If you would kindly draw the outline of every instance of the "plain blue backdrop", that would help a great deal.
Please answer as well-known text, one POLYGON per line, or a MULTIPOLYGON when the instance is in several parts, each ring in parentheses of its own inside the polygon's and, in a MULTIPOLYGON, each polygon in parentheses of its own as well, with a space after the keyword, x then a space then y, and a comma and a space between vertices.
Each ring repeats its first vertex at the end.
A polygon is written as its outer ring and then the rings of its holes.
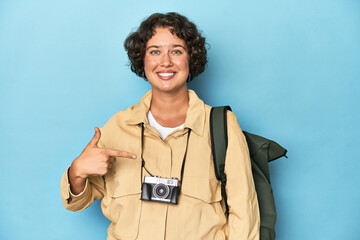
POLYGON ((0 131, 1 164, 0 173, 0 239, 8 240, 29 239, 43 240, 54 239, 105 239, 109 221, 103 217, 98 202, 81 213, 65 211, 60 198, 60 180, 63 173, 92 137, 94 126, 102 126, 113 114, 138 102, 150 86, 130 71, 127 56, 122 44, 127 35, 136 28, 144 18, 155 12, 178 11, 196 23, 210 44, 208 55, 209 62, 206 71, 189 85, 209 105, 231 105, 243 129, 275 140, 288 149, 288 159, 283 158, 270 164, 271 175, 278 213, 277 240, 320 240, 359 240, 360 191, 358 187, 360 162, 358 153, 360 129, 359 97, 360 83, 360 0, 268 0, 196 1, 192 0, 174 1, 84 1, 54 1, 44 0, 20 1, 0 0, 0 131))

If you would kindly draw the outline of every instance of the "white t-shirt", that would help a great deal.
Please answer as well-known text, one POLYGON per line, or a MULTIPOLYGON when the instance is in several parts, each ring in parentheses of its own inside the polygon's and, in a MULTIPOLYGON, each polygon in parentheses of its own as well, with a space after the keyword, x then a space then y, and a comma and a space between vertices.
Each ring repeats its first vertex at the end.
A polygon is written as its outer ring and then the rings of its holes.
POLYGON ((162 138, 163 139, 164 139, 170 134, 174 131, 178 129, 182 129, 184 126, 184 124, 181 125, 173 128, 165 127, 161 126, 155 119, 152 114, 150 110, 149 111, 147 115, 148 119, 150 125, 157 129, 157 130, 160 134, 162 138))

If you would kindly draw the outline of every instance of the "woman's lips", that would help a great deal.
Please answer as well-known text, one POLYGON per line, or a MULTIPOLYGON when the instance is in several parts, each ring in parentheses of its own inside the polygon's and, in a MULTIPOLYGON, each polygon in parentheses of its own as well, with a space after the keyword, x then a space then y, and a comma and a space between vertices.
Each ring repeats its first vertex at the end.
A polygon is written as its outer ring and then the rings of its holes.
POLYGON ((176 73, 174 72, 159 72, 161 73, 157 73, 158 77, 162 80, 168 80, 174 77, 176 73))

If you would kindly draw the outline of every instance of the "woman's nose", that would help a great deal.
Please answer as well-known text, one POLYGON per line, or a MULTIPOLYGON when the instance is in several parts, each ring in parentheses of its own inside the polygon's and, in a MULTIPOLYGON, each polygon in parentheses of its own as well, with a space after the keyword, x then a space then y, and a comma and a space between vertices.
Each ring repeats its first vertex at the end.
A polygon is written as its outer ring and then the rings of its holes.
POLYGON ((172 61, 170 56, 168 55, 170 54, 164 54, 161 59, 161 64, 162 66, 167 67, 172 66, 172 61))

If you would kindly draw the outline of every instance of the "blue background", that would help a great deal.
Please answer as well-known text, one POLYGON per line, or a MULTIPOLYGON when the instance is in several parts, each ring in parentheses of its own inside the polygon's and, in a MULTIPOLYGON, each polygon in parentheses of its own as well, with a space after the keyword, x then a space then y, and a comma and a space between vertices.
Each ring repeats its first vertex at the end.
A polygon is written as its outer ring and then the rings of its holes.
POLYGON ((274 193, 278 210, 277 240, 359 239, 360 190, 358 186, 360 161, 358 153, 360 130, 359 120, 360 60, 360 0, 282 0, 184 1, 48 1, 20 1, 1 0, 0 5, 0 107, 1 111, 0 130, 1 165, 0 172, 0 239, 105 239, 109 221, 103 217, 98 202, 81 213, 73 213, 65 210, 60 199, 60 179, 67 166, 77 157, 93 135, 93 127, 102 125, 116 112, 138 102, 142 95, 150 88, 149 84, 137 77, 129 70, 127 56, 122 44, 127 35, 146 17, 155 12, 178 11, 194 21, 203 32, 211 47, 208 53, 209 63, 206 71, 189 85, 208 105, 231 105, 243 129, 274 139, 289 150, 288 159, 283 158, 270 164, 274 193))

